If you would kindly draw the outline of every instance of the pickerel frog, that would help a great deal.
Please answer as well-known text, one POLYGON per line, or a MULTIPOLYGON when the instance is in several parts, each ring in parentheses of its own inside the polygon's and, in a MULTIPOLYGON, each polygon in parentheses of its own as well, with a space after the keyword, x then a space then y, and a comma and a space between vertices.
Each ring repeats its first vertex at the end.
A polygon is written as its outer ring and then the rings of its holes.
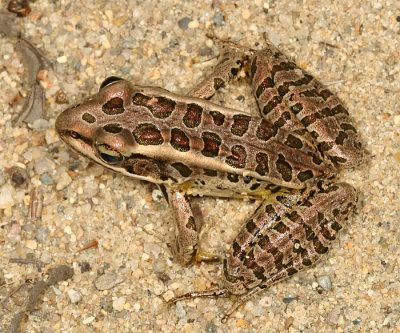
POLYGON ((176 233, 173 248, 174 257, 182 264, 189 264, 194 256, 201 260, 202 254, 197 253, 199 227, 195 220, 187 196, 202 195, 224 197, 243 197, 261 200, 261 204, 237 235, 224 262, 223 288, 189 293, 176 298, 172 302, 191 297, 229 295, 237 300, 224 315, 225 319, 253 294, 312 265, 326 252, 338 232, 349 218, 357 200, 356 189, 345 183, 336 183, 331 180, 340 167, 349 168, 359 165, 363 161, 364 152, 348 112, 337 97, 310 75, 304 72, 267 40, 264 50, 255 50, 214 38, 220 50, 218 62, 212 74, 186 95, 179 95, 157 87, 139 86, 117 77, 110 77, 101 84, 99 92, 83 102, 64 111, 57 118, 56 129, 61 139, 76 151, 97 163, 117 173, 158 184, 174 214, 176 233), (244 70, 250 79, 260 116, 220 106, 208 101, 216 91, 244 70))

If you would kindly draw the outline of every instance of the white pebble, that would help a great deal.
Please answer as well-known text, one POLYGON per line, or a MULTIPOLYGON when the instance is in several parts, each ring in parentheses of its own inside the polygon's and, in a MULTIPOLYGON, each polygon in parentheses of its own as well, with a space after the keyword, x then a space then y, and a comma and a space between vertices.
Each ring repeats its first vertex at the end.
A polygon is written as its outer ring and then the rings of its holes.
POLYGON ((329 276, 320 276, 317 280, 319 285, 325 290, 327 291, 331 290, 332 286, 331 281, 329 276))
POLYGON ((246 20, 250 17, 250 11, 247 9, 245 9, 242 13, 242 18, 246 20))
POLYGON ((69 173, 64 172, 60 177, 56 186, 56 190, 60 191, 61 190, 67 187, 72 181, 71 177, 67 174, 69 173))
POLYGON ((124 306, 126 302, 126 300, 125 296, 121 296, 113 301, 113 309, 117 311, 121 311, 124 310, 124 306))
POLYGON ((194 29, 199 27, 199 22, 196 20, 192 20, 194 21, 189 22, 188 26, 190 29, 194 29))
POLYGON ((73 304, 80 302, 82 299, 82 294, 79 292, 73 289, 69 289, 68 292, 67 292, 70 299, 71 303, 75 303, 73 304))
POLYGON ((152 192, 152 198, 154 201, 159 203, 160 202, 163 200, 163 196, 162 192, 158 189, 154 189, 152 192))
POLYGON ((95 318, 94 316, 91 316, 87 318, 82 321, 83 324, 87 325, 93 322, 95 318))
POLYGON ((61 64, 67 63, 67 58, 65 55, 57 58, 57 62, 61 64))
POLYGON ((12 195, 14 191, 13 187, 9 184, 6 184, 2 186, 0 192, 0 209, 5 209, 10 207, 14 205, 14 201, 12 195))
POLYGON ((167 302, 173 298, 174 298, 174 293, 170 290, 169 290, 163 294, 162 297, 163 297, 166 302, 167 300, 167 302))

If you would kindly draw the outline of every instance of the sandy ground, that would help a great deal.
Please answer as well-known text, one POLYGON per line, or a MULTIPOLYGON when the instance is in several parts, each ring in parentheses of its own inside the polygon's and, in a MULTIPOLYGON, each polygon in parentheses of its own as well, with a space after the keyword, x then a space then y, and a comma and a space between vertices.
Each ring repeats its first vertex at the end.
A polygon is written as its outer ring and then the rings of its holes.
MULTIPOLYGON (((399 278, 400 136, 400 11, 399 2, 394 0, 360 1, 240 1, 206 0, 201 6, 189 1, 43 1, 31 3, 33 11, 27 18, 17 20, 18 27, 25 37, 41 48, 55 68, 42 81, 46 96, 47 121, 15 126, 12 121, 21 110, 21 102, 12 102, 19 91, 26 96, 29 87, 24 79, 25 69, 11 39, 0 37, 0 250, 0 301, 26 280, 42 278, 49 268, 64 264, 74 267, 75 274, 72 279, 50 288, 22 326, 25 332, 248 332, 400 332, 400 282, 399 278), (167 308, 164 300, 188 291, 209 288, 220 281, 222 271, 217 263, 184 268, 174 262, 168 245, 172 240, 171 213, 154 185, 124 178, 92 164, 69 149, 56 137, 54 130, 55 117, 66 107, 97 91, 103 79, 111 75, 121 76, 139 84, 160 86, 175 92, 183 93, 193 86, 214 63, 217 51, 205 34, 211 26, 218 36, 252 47, 262 44, 264 33, 299 65, 320 79, 344 101, 354 119, 368 152, 368 163, 356 169, 343 172, 339 177, 356 187, 360 194, 360 205, 349 226, 342 233, 325 260, 314 267, 255 296, 245 304, 224 325, 220 320, 221 313, 232 303, 229 299, 195 299, 167 308), (32 189, 40 186, 44 196, 42 216, 37 222, 27 218, 32 189), (29 178, 25 184, 18 186, 11 179, 9 169, 14 166, 25 168, 29 178), (32 264, 9 263, 10 258, 38 259, 49 265, 40 269, 32 264), (56 104, 56 92, 60 89, 67 95, 68 104, 56 104), (99 290, 97 283, 105 283, 108 290, 99 290), (99 245, 81 251, 95 240, 99 245), (98 280, 105 275, 110 281, 98 280)), ((203 248, 223 256, 238 229, 257 204, 247 201, 196 197, 192 203, 201 214, 206 228, 202 238, 203 248)), ((234 85, 214 98, 216 102, 243 110, 255 108, 248 87, 234 85)), ((30 285, 24 287, 0 305, 0 332, 5 332, 14 314, 21 309, 30 285)))

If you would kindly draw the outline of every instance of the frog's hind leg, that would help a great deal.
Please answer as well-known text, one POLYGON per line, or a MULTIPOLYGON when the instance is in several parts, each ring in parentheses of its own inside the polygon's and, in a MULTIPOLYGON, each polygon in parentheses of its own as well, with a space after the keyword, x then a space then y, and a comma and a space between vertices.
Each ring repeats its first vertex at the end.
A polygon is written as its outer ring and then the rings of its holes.
POLYGON ((309 142, 315 141, 320 152, 335 164, 345 167, 350 167, 360 164, 363 160, 363 150, 355 128, 348 112, 338 98, 312 76, 304 71, 291 60, 280 52, 267 38, 266 47, 262 50, 255 52, 250 61, 249 75, 251 79, 253 90, 261 115, 275 126, 289 131, 296 135, 300 135, 309 142))
POLYGON ((237 76, 237 75, 246 64, 250 55, 255 51, 252 49, 242 46, 231 41, 221 39, 209 34, 207 36, 212 39, 217 46, 219 50, 218 62, 214 68, 213 72, 209 75, 187 94, 191 96, 204 99, 210 99, 213 97, 217 90, 224 86, 237 76))
POLYGON ((294 133, 303 134, 307 131, 301 121, 295 116, 299 111, 300 106, 298 105, 291 107, 287 104, 284 98, 287 93, 290 86, 306 85, 313 77, 307 76, 297 67, 295 63, 282 54, 267 38, 265 41, 266 47, 254 53, 250 61, 249 74, 253 90, 253 94, 256 100, 259 109, 260 115, 277 127, 282 128, 294 133))

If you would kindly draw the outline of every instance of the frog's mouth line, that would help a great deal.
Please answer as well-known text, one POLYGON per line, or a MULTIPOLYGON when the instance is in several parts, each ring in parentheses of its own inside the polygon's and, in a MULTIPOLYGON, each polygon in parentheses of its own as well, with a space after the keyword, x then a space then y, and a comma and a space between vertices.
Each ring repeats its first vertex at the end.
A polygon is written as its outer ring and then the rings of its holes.
POLYGON ((97 156, 97 152, 93 147, 93 141, 87 138, 81 136, 78 138, 73 138, 69 130, 59 130, 58 134, 62 141, 66 143, 71 149, 80 155, 84 156, 90 160, 115 173, 118 172, 126 176, 135 178, 135 179, 147 181, 155 183, 164 183, 163 181, 157 182, 153 178, 130 173, 127 169, 122 166, 115 166, 111 167, 105 162, 97 156))
POLYGON ((97 157, 91 140, 82 136, 79 136, 79 138, 73 138, 69 130, 62 130, 57 132, 62 141, 64 142, 76 152, 98 163, 102 163, 101 162, 97 157))

